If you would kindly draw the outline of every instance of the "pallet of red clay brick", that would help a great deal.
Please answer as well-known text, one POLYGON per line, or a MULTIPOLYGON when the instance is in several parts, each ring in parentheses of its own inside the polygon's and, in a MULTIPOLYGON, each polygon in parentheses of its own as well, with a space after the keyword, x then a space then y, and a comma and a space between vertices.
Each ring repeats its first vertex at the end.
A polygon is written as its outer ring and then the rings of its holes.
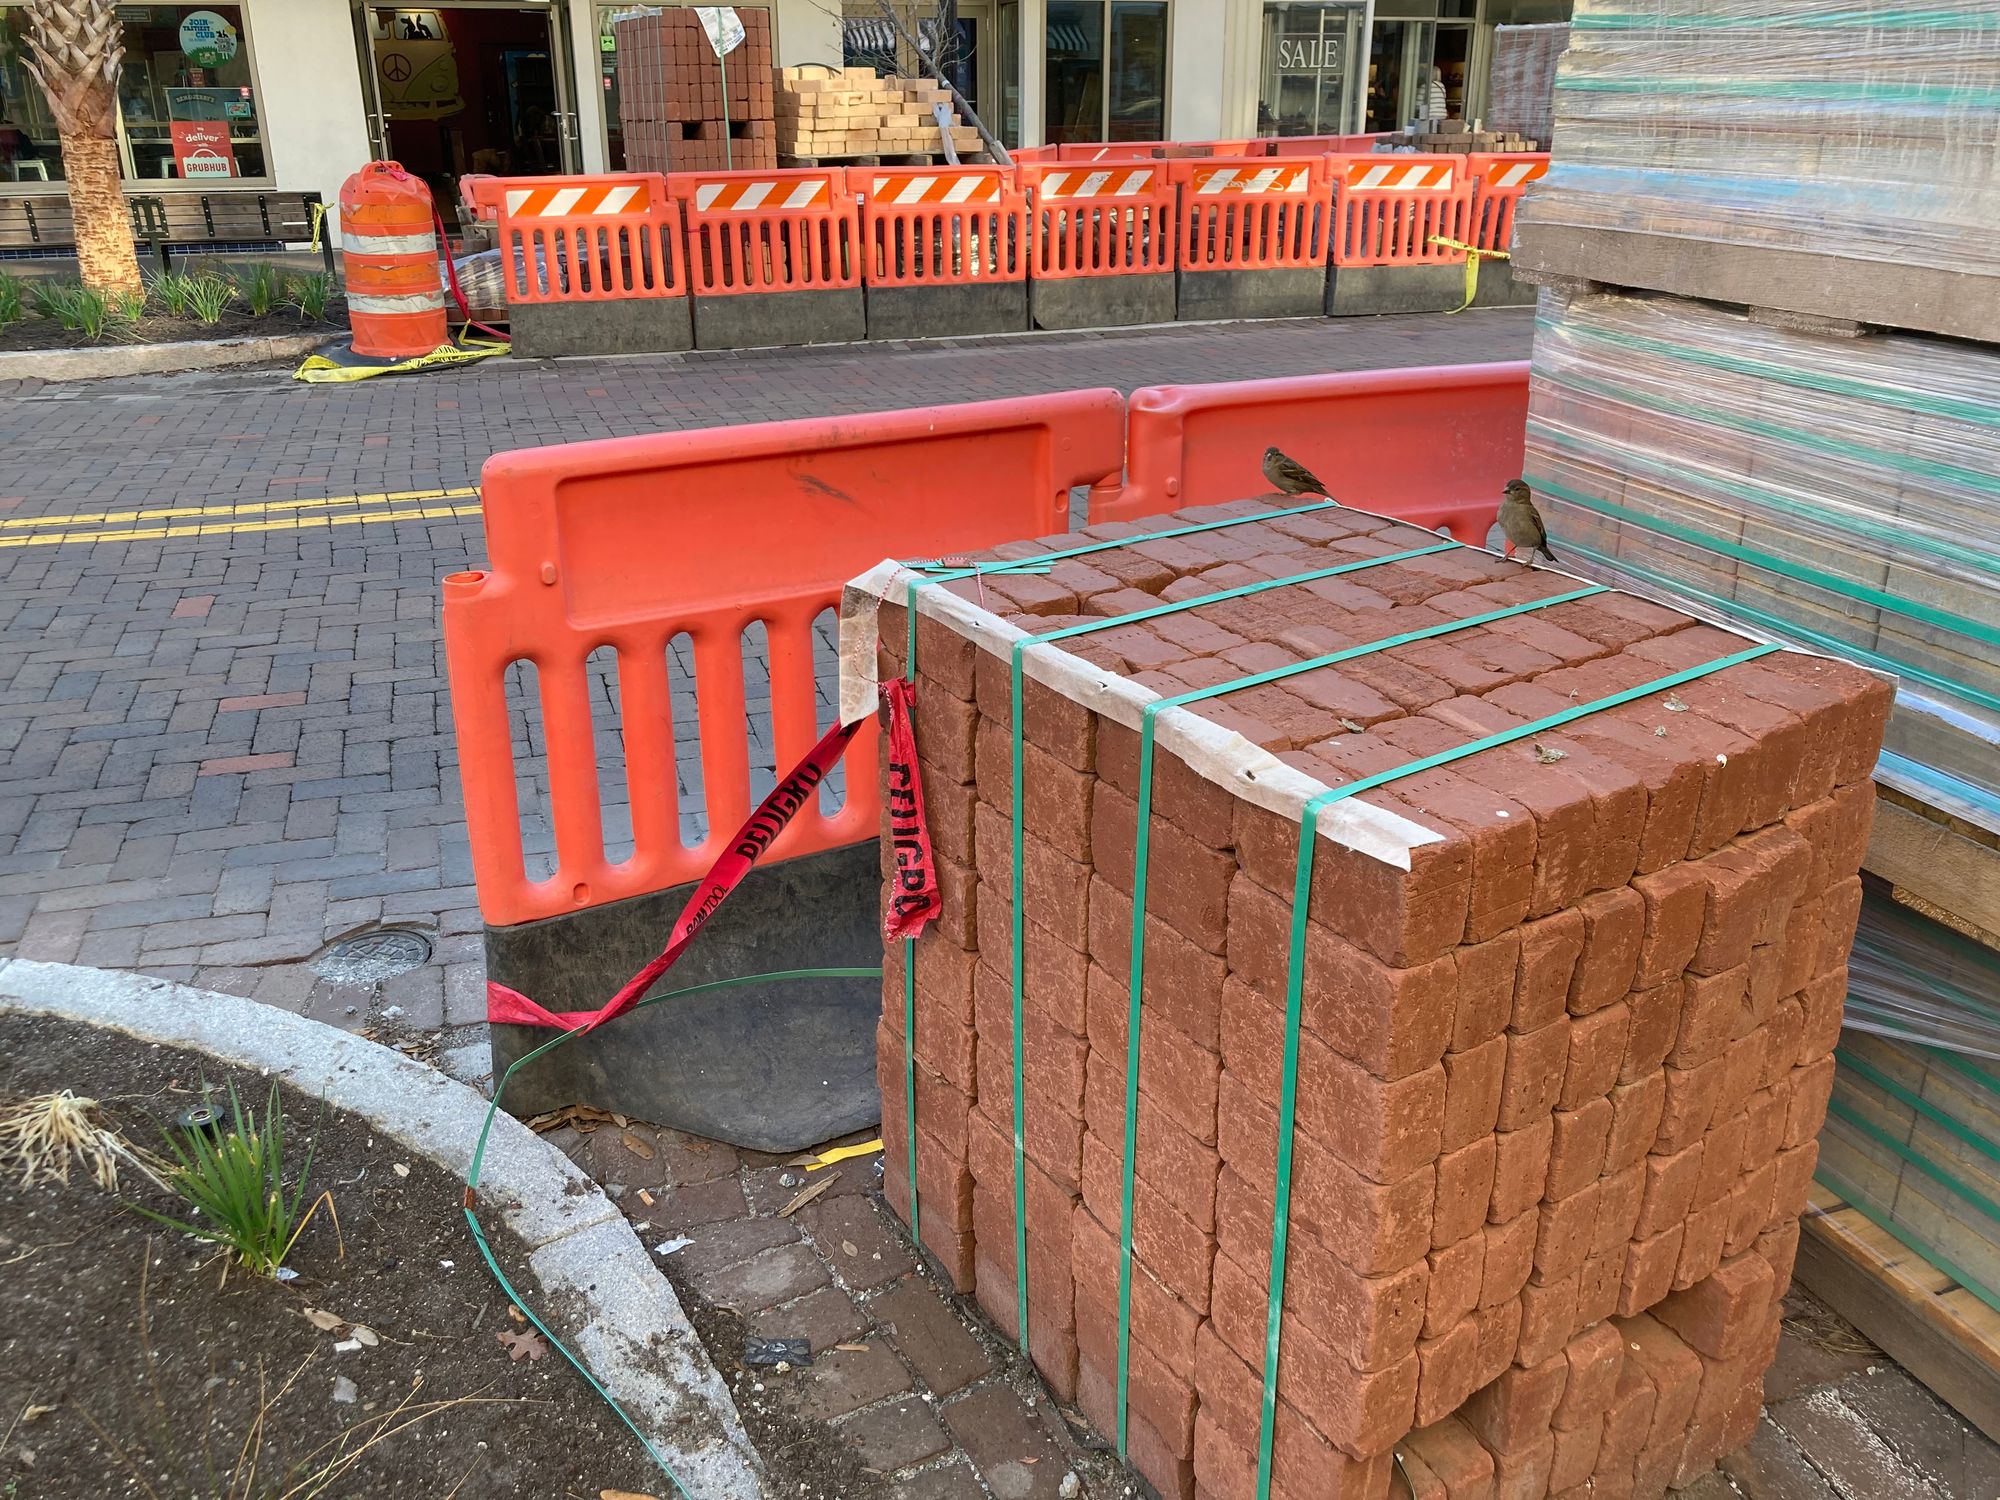
POLYGON ((1233 1500, 1258 1494, 1259 1444, 1270 1441, 1269 1496, 1381 1500, 1399 1463, 1417 1496, 1661 1495, 1754 1431, 1829 1089, 1888 685, 1852 666, 1750 644, 1669 609, 1350 510, 1260 501, 998 548, 976 577, 882 567, 850 587, 843 614, 843 709, 865 712, 875 675, 905 670, 913 592, 918 762, 945 903, 930 932, 887 955, 879 1053, 888 1194, 920 1238, 1010 1338, 1021 1328, 1023 1260, 1028 1351, 1055 1395, 1076 1403, 1163 1495, 1233 1500), (1275 1402, 1263 1427, 1275 1220, 1287 1226, 1275 1402), (1136 993, 1132 967, 1141 801, 1148 801, 1136 993), (1316 828, 1302 914, 1295 899, 1307 806, 1316 828))
POLYGON ((615 22, 620 116, 627 166, 634 171, 696 171, 772 169, 777 166, 773 103, 770 12, 761 8, 740 8, 737 13, 746 33, 743 42, 719 62, 693 8, 678 7, 640 12, 615 22))

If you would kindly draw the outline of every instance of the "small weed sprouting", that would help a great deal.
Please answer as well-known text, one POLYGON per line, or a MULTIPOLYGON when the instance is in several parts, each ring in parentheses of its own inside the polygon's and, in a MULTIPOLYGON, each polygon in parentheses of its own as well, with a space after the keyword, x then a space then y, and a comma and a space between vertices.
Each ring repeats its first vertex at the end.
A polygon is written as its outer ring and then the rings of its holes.
POLYGON ((127 323, 137 323, 146 315, 148 300, 146 291, 123 291, 115 294, 111 300, 111 311, 117 320, 127 323))
POLYGON ((233 1084, 229 1090, 229 1115, 214 1133, 185 1128, 165 1138, 172 1162, 166 1174, 167 1185, 195 1210, 196 1222, 180 1220, 134 1205, 149 1218, 234 1251, 243 1265, 264 1276, 274 1276, 305 1226, 321 1206, 327 1207, 339 1232, 330 1192, 323 1192, 307 1206, 305 1179, 311 1171, 312 1153, 309 1149, 292 1187, 286 1188, 284 1125, 277 1086, 273 1082, 262 1119, 244 1106, 233 1084))
POLYGON ((291 282, 290 302, 302 319, 317 322, 323 320, 333 291, 333 282, 330 274, 323 271, 297 278, 291 282))
POLYGON ((187 309, 203 325, 213 326, 219 323, 224 312, 236 298, 236 289, 222 277, 210 274, 202 274, 190 278, 186 294, 187 309))
POLYGON ((22 319, 25 314, 23 283, 21 278, 10 273, 0 272, 0 328, 22 319))
POLYGON ((173 318, 185 318, 191 315, 190 299, 196 277, 180 272, 162 272, 153 278, 151 285, 152 295, 166 314, 173 318))
POLYGON ((251 315, 262 318, 286 300, 286 278, 281 268, 261 262, 252 267, 247 276, 237 283, 251 315))

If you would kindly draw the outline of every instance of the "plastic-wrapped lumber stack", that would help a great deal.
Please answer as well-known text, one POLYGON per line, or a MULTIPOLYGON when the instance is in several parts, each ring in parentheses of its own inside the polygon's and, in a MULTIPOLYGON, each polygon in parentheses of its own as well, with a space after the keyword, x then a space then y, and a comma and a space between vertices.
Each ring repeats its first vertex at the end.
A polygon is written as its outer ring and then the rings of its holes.
POLYGON ((1599 575, 1898 674, 1897 712, 1888 730, 1883 778, 1986 827, 2000 828, 2000 453, 2000 351, 1906 334, 1837 339, 1765 326, 1732 309, 1686 301, 1597 295, 1545 301, 1534 347, 1526 466, 1559 551, 1599 575))
POLYGON ((1577 0, 1555 90, 1556 161, 1519 206, 1514 268, 1755 306, 2000 342, 2000 258, 1991 253, 1993 227, 2000 222, 2000 37, 1990 0, 1949 0, 1914 8, 1902 0, 1577 0))
POLYGON ((1488 127, 1537 141, 1545 151, 1551 147, 1552 105, 1557 63, 1568 41, 1567 23, 1541 23, 1528 25, 1503 25, 1494 27, 1486 119, 1488 127))
MULTIPOLYGON (((1512 563, 1346 508, 1258 501, 1002 547, 976 575, 882 567, 850 587, 842 622, 851 670, 880 635, 883 674, 913 666, 920 777, 944 902, 933 928, 888 955, 879 1049, 887 1196, 947 1271, 1032 1358, 1165 1496, 1383 1500, 1398 1452, 1419 1496, 1597 1493, 1655 1497, 1751 1434, 1829 1090, 1888 686, 1854 666, 1763 647, 1638 598, 1512 563)), ((842 686, 850 713, 873 701, 853 669, 842 686)))
POLYGON ((760 8, 738 8, 745 39, 719 63, 694 8, 677 7, 639 11, 614 23, 617 46, 620 120, 628 166, 635 171, 698 171, 772 169, 777 165, 773 107, 770 11, 760 8))

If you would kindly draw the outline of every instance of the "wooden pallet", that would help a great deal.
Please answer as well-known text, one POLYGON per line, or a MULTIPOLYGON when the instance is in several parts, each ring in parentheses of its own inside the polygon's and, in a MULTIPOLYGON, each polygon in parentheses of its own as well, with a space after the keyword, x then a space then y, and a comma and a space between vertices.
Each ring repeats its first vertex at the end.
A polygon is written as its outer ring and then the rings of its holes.
POLYGON ((1876 814, 1864 868, 1890 883, 1897 900, 1988 946, 2000 949, 2000 837, 1904 793, 1879 787, 1876 814))
MULTIPOLYGON (((905 166, 916 167, 945 166, 949 164, 943 153, 890 153, 799 156, 780 153, 776 159, 780 168, 835 166, 905 166)), ((961 153, 961 161, 969 164, 974 158, 961 153)))
POLYGON ((1796 1275, 1799 1282, 1820 1297, 1990 1438, 2000 1441, 2000 1315, 1948 1272, 1931 1263, 1829 1188, 1815 1182, 1802 1228, 1796 1275))

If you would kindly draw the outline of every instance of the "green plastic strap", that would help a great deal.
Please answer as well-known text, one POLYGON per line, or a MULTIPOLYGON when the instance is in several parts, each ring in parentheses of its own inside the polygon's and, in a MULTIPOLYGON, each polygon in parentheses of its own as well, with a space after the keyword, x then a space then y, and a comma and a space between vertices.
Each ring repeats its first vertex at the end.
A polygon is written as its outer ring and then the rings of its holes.
POLYGON ((1592 31, 1631 30, 1649 32, 1664 30, 1741 31, 1814 30, 1831 27, 1867 30, 1902 29, 1966 31, 1991 30, 1997 21, 1993 14, 1978 14, 1967 5, 1878 10, 1863 6, 1836 10, 1805 6, 1791 14, 1775 6, 1736 16, 1693 14, 1579 12, 1571 19, 1573 29, 1592 31))
MULTIPOLYGON (((554 1349, 558 1351, 618 1417, 672 1484, 682 1500, 694 1500, 684 1483, 616 1399, 596 1379, 580 1360, 526 1303, 499 1266, 476 1214, 475 1205, 487 1143, 509 1083, 518 1070, 583 1033, 574 1029, 560 1033, 512 1062, 499 1078, 474 1147, 467 1177, 467 1192, 463 1210, 479 1254, 509 1300, 554 1349)), ((634 1009, 755 982, 774 983, 813 978, 878 978, 882 972, 879 967, 839 967, 768 972, 709 982, 641 998, 634 1009)))
POLYGON ((1823 1165, 1815 1170, 1815 1180, 1835 1194, 1869 1221, 1945 1273, 1993 1310, 2000 1313, 2000 1296, 1904 1224, 1893 1221, 1887 1212, 1874 1205, 1823 1165))
POLYGON ((1770 77, 1713 73, 1683 77, 1595 77, 1557 76, 1556 91, 1657 96, 1661 95, 1748 96, 1761 102, 1800 101, 1979 108, 2000 106, 2000 91, 1947 84, 1872 84, 1861 82, 1787 81, 1770 77))
POLYGON ((1580 508, 1656 534, 1670 536, 1703 549, 1738 559, 1779 575, 1813 585, 1828 592, 1870 604, 1879 609, 1978 639, 1990 645, 2000 645, 2000 627, 1942 610, 1723 539, 1705 531, 1599 499, 1543 477, 1537 482, 1542 490, 1580 508))
POLYGON ((1950 1115, 1931 1101, 1925 1099, 1844 1048, 1836 1048, 1835 1057, 1840 1066, 1934 1123, 1988 1159, 2000 1163, 2000 1145, 1950 1115))
POLYGON ((1954 1193, 1995 1223, 2000 1225, 2000 1205, 1989 1196, 1871 1122, 1836 1097, 1828 1102, 1828 1114, 1860 1132, 1868 1138, 1954 1193))
POLYGON ((1628 703, 1781 649, 1770 645, 1751 648, 1647 683, 1325 791, 1308 800, 1302 817, 1288 960, 1286 996, 1287 1032, 1281 1082, 1280 1129, 1273 1225, 1271 1280, 1268 1299, 1263 1399, 1258 1450, 1257 1497, 1266 1500, 1269 1495, 1288 1238, 1298 1047, 1297 1032, 1301 1019, 1307 917, 1319 817, 1325 808, 1364 792, 1565 725, 1592 714, 1628 703))

